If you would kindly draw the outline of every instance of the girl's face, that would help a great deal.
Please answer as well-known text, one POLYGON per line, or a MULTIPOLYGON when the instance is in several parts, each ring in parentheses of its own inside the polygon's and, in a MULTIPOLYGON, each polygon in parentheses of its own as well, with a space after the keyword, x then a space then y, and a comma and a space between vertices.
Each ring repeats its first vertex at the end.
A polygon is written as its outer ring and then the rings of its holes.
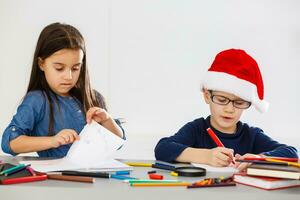
POLYGON ((212 101, 212 97, 211 95, 218 95, 222 96, 221 99, 216 99, 217 102, 218 100, 223 101, 224 99, 223 97, 227 98, 231 100, 236 100, 243 101, 242 99, 232 94, 218 91, 212 91, 212 94, 209 91, 205 90, 203 95, 205 100, 207 104, 209 104, 211 115, 210 124, 216 129, 224 133, 235 133, 236 129, 236 125, 240 118, 243 111, 243 109, 240 109, 233 106, 233 102, 230 102, 226 105, 220 105, 212 101))
POLYGON ((82 50, 78 49, 77 50, 71 49, 63 49, 56 52, 44 60, 40 59, 39 64, 40 69, 44 72, 46 80, 50 88, 57 94, 61 96, 69 96, 69 91, 74 87, 78 80, 80 73, 84 54, 82 50))

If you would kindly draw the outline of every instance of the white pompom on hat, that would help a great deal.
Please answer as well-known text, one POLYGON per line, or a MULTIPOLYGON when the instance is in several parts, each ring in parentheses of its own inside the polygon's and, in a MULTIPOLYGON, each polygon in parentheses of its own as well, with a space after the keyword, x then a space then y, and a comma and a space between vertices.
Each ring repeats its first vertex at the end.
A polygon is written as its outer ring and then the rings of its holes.
POLYGON ((221 52, 217 54, 211 66, 206 73, 203 81, 202 82, 202 87, 206 89, 211 90, 221 91, 233 94, 245 100, 250 102, 254 105, 256 109, 262 113, 268 111, 268 103, 264 99, 264 88, 263 81, 257 62, 249 55, 243 50, 237 49, 229 49, 221 52))

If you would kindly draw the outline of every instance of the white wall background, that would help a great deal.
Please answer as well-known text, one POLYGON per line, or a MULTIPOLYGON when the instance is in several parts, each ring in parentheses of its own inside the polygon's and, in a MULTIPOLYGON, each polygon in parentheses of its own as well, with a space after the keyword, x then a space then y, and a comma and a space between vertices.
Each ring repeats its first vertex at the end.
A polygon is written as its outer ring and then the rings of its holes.
POLYGON ((300 106, 299 80, 300 66, 300 0, 204 0, 134 0, 68 1, 54 0, 50 1, 30 0, 0 0, 0 100, 0 136, 10 121, 27 88, 33 54, 39 33, 46 25, 57 21, 72 24, 82 32, 86 40, 87 46, 89 68, 93 86, 107 97, 111 114, 116 117, 124 117, 127 122, 125 126, 129 143, 120 151, 118 156, 124 158, 153 158, 153 148, 159 138, 173 134, 187 122, 199 117, 209 115, 208 109, 201 96, 199 85, 202 75, 208 68, 219 51, 229 48, 243 48, 258 61, 265 83, 265 97, 270 103, 270 111, 262 115, 252 108, 245 112, 242 120, 252 125, 262 127, 267 134, 283 143, 287 143, 300 148, 299 118, 300 106))

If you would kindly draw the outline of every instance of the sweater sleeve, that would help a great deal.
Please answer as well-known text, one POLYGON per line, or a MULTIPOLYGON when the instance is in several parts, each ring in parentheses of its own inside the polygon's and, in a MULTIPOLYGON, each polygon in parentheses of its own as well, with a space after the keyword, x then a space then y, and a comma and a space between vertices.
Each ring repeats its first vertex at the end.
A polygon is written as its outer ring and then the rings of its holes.
POLYGON ((155 148, 155 156, 157 160, 160 160, 168 162, 174 162, 178 156, 182 153, 182 151, 188 147, 193 146, 196 140, 196 137, 197 129, 195 125, 192 121, 181 128, 175 135, 168 137, 162 138, 158 143, 155 148))
POLYGON ((254 149, 254 153, 257 154, 263 154, 267 156, 282 157, 298 158, 297 151, 297 149, 291 146, 285 145, 287 144, 282 144, 274 140, 265 134, 264 134, 263 130, 259 129, 257 130, 259 131, 257 134, 255 140, 254 149))

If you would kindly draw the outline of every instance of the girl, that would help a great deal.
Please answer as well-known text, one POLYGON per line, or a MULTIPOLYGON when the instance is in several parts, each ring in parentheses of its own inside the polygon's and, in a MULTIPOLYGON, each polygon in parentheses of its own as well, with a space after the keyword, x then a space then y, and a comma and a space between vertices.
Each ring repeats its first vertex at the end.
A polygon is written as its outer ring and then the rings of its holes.
POLYGON ((66 155, 72 143, 80 138, 78 135, 86 124, 94 120, 118 136, 124 138, 123 131, 118 121, 115 122, 106 111, 106 105, 102 95, 91 89, 86 60, 86 52, 84 39, 78 30, 70 25, 58 23, 53 23, 44 28, 39 37, 34 56, 30 80, 27 92, 22 102, 12 120, 4 132, 2 140, 2 148, 4 152, 14 155, 21 153, 32 152, 37 152, 40 157, 62 157, 66 155))

